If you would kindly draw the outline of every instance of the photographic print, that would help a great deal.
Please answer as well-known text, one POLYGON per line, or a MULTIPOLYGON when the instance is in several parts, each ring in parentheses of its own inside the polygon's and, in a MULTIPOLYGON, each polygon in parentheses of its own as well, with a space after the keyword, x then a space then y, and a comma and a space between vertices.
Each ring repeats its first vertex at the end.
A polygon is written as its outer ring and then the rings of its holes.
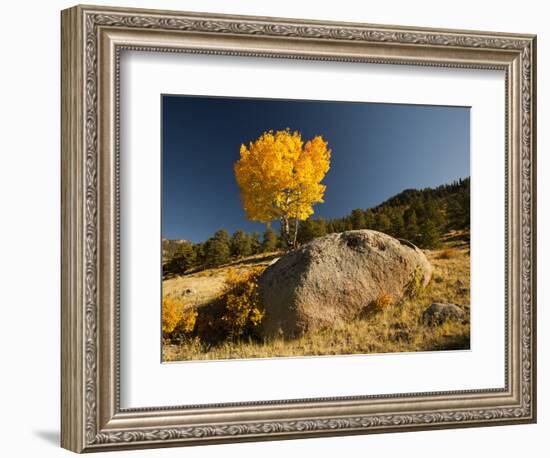
POLYGON ((430 28, 77 5, 61 13, 61 358, 61 447, 77 452, 90 452, 533 423, 537 421, 536 67, 537 38, 534 34, 430 28))
POLYGON ((470 348, 470 107, 329 101, 162 95, 162 361, 212 360, 431 351, 466 350, 470 348))

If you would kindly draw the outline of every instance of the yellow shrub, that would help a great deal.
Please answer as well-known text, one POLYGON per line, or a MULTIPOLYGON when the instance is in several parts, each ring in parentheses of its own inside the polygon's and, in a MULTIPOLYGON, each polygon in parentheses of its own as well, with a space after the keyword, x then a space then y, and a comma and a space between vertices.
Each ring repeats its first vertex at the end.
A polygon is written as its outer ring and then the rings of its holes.
POLYGON ((394 303, 394 299, 392 295, 385 292, 381 292, 375 299, 371 304, 371 307, 373 311, 382 311, 393 304, 394 303))
POLYGON ((181 302, 171 297, 164 297, 162 305, 162 330, 164 334, 168 334, 172 332, 175 328, 179 322, 182 316, 182 306, 181 302))
POLYGON ((234 339, 246 335, 252 335, 255 329, 261 322, 265 313, 260 301, 258 286, 258 279, 262 269, 257 269, 251 272, 241 273, 234 269, 230 269, 226 278, 226 281, 228 289, 222 298, 224 309, 221 319, 222 324, 225 331, 229 337, 234 339))
POLYGON ((194 330, 197 319, 198 313, 194 308, 184 308, 182 311, 180 320, 176 327, 176 330, 184 334, 191 334, 194 330))
POLYGON ((193 332, 195 326, 198 313, 194 308, 186 307, 182 301, 172 297, 167 297, 163 299, 162 310, 162 326, 163 334, 167 335, 176 332, 182 334, 189 334, 193 332))

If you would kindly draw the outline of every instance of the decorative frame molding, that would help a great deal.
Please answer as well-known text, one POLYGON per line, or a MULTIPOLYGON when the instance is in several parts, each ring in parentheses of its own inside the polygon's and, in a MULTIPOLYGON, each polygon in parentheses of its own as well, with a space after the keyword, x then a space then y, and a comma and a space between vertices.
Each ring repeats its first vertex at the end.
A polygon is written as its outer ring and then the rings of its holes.
POLYGON ((304 437, 535 422, 536 416, 536 232, 536 166, 535 157, 536 121, 536 36, 526 35, 357 24, 100 7, 78 6, 62 11, 62 374, 62 446, 75 452, 304 437), (119 58, 123 49, 160 52, 179 52, 284 58, 505 70, 506 76, 506 282, 506 340, 505 389, 368 396, 122 410, 119 404, 118 303, 119 149, 119 58))

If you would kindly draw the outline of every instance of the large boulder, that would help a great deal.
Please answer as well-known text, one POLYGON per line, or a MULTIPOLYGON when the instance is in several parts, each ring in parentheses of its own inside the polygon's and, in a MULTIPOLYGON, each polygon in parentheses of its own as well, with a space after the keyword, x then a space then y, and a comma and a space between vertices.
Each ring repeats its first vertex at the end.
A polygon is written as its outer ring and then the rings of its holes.
POLYGON ((431 278, 432 268, 424 253, 410 242, 396 239, 383 233, 371 230, 355 230, 320 237, 281 257, 277 262, 266 269, 259 281, 261 297, 265 308, 265 314, 260 332, 266 338, 277 336, 294 337, 306 331, 333 326, 340 322, 352 319, 359 315, 382 294, 391 295, 395 302, 400 300, 417 287, 425 287, 431 278))

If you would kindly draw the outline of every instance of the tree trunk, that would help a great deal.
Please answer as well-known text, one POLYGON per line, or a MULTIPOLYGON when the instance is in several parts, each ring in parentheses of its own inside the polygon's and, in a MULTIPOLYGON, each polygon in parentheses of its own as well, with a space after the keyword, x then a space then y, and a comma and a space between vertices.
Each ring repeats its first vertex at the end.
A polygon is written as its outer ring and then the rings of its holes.
POLYGON ((289 222, 288 217, 284 216, 282 217, 281 218, 281 234, 282 238, 289 248, 291 246, 290 231, 289 222))
POLYGON ((287 246, 288 244, 289 248, 293 248, 292 241, 291 228, 291 224, 290 220, 287 220, 287 246))
POLYGON ((297 239, 299 222, 298 218, 295 218, 295 226, 294 230, 293 245, 292 243, 293 248, 296 248, 297 246, 297 239))

